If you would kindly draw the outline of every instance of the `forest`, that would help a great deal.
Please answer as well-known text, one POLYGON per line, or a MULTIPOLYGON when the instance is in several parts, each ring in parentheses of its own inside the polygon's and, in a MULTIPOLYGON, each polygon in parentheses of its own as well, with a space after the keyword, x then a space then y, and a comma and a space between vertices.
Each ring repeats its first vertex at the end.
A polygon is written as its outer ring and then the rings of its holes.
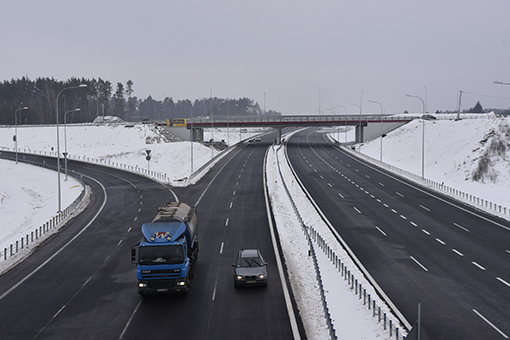
POLYGON ((58 122, 63 123, 65 118, 67 123, 76 123, 91 122, 99 116, 116 116, 126 121, 134 122, 144 119, 163 121, 167 119, 203 116, 215 116, 266 115, 273 116, 282 114, 272 110, 264 112, 257 103, 246 97, 237 99, 203 98, 192 101, 188 99, 174 101, 171 97, 167 97, 162 100, 155 100, 150 96, 142 100, 134 96, 134 81, 128 80, 125 84, 118 82, 115 87, 110 81, 101 79, 70 78, 64 81, 60 81, 53 78, 38 78, 34 81, 26 77, 0 82, 0 124, 4 125, 25 124, 55 124, 57 120, 57 96, 58 98, 58 122))

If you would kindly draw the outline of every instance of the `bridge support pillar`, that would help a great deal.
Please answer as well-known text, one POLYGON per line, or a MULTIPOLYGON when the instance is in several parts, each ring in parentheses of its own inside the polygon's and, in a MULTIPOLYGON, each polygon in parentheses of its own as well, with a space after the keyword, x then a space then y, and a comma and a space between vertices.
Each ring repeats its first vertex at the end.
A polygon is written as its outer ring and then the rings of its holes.
POLYGON ((355 142, 358 143, 363 143, 365 140, 363 125, 357 125, 355 129, 355 142))
POLYGON ((277 128, 277 131, 276 144, 279 144, 277 145, 281 144, 281 128, 277 128))

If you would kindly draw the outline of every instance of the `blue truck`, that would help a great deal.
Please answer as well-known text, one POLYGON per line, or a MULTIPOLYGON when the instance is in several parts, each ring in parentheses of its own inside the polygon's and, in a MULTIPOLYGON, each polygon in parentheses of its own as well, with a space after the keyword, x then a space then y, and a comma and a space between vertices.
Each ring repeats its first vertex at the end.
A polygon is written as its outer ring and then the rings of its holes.
POLYGON ((133 246, 131 257, 133 263, 137 264, 138 293, 142 295, 173 293, 188 293, 199 249, 198 230, 196 209, 181 202, 169 202, 158 209, 158 213, 151 223, 144 223, 141 229, 143 236, 139 244, 133 246))

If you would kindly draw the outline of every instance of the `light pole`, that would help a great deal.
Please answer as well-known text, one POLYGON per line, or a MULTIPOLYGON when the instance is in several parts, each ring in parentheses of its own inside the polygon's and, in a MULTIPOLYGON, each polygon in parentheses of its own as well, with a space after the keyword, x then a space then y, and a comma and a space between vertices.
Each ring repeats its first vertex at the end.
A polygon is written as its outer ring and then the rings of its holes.
POLYGON ((510 85, 510 83, 497 81, 492 82, 495 84, 506 85, 510 85))
POLYGON ((67 111, 64 115, 64 131, 65 149, 64 155, 65 163, 65 181, 67 181, 67 155, 68 155, 67 151, 67 147, 66 128, 66 117, 68 113, 73 112, 79 112, 82 110, 79 108, 76 109, 67 111))
POLYGON ((321 116, 321 89, 322 88, 318 87, 319 95, 319 116, 321 116))
POLYGON ((214 156, 214 135, 213 120, 212 101, 212 88, 210 88, 210 110, 211 128, 211 158, 215 157, 214 156))
MULTIPOLYGON (((424 127, 424 116, 423 118, 422 116, 422 172, 421 177, 424 178, 424 139, 425 141, 424 134, 425 134, 424 127)), ((421 97, 413 95, 405 94, 405 96, 410 97, 412 97, 420 99, 422 101, 423 109, 423 116, 426 114, 425 113, 425 103, 423 99, 421 97)))
MULTIPOLYGON (((15 134, 14 138, 15 144, 15 148, 16 160, 15 164, 19 163, 18 162, 18 155, 17 140, 18 142, 17 133, 17 112, 23 110, 28 110, 28 108, 27 106, 23 107, 20 106, 24 103, 21 103, 19 108, 15 110, 15 134)), ((20 116, 21 118, 21 114, 20 112, 20 116)))
POLYGON ((58 116, 59 118, 58 109, 58 100, 59 96, 63 91, 71 89, 82 88, 87 87, 87 84, 81 84, 77 86, 72 86, 64 88, 58 92, 58 93, 56 97, 56 115, 57 137, 57 161, 58 183, 58 209, 57 213, 61 213, 62 212, 61 207, 61 191, 60 170, 60 157, 59 136, 59 125, 58 116))
POLYGON ((382 124, 383 111, 383 107, 381 103, 377 101, 369 100, 368 101, 370 102, 379 104, 381 108, 381 113, 380 126, 381 134, 380 151, 380 160, 382 163, 382 145, 383 131, 382 127, 383 123, 382 124))
POLYGON ((191 127, 190 132, 191 136, 190 140, 191 148, 191 175, 193 172, 193 151, 194 147, 193 143, 194 139, 193 120, 193 106, 195 101, 191 102, 191 123, 190 121, 191 127))

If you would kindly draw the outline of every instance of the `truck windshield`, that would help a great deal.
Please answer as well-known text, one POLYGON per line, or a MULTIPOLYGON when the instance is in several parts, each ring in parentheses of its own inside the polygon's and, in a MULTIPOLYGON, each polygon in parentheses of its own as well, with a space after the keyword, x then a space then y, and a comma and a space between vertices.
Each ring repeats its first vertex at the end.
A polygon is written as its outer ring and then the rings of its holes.
POLYGON ((183 247, 182 245, 166 245, 162 246, 150 246, 140 247, 139 252, 139 263, 147 265, 156 264, 176 264, 183 263, 184 260, 183 247))

